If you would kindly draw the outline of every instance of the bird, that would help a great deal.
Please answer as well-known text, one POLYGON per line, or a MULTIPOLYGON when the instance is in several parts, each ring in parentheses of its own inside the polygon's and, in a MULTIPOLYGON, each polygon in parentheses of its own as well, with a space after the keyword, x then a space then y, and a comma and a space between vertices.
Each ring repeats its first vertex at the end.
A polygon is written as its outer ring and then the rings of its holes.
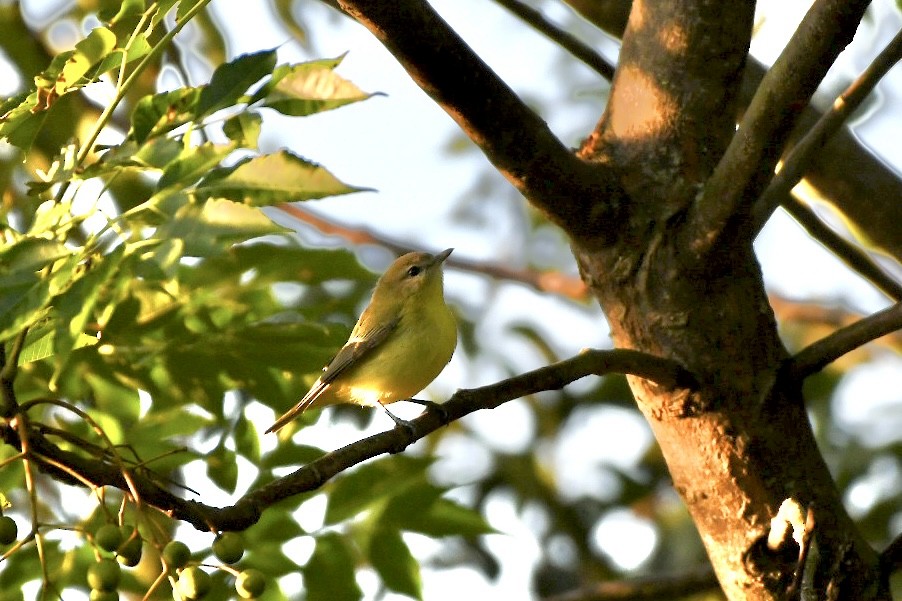
POLYGON ((347 341, 323 369, 322 373, 299 402, 275 421, 264 433, 276 432, 311 407, 321 407, 341 403, 352 403, 367 406, 382 406, 396 424, 403 426, 408 424, 390 412, 385 405, 402 399, 430 406, 435 404, 411 398, 435 379, 451 359, 457 344, 457 323, 444 298, 442 265, 454 249, 450 248, 434 255, 424 252, 411 252, 397 258, 378 280, 369 303, 360 316, 347 341))

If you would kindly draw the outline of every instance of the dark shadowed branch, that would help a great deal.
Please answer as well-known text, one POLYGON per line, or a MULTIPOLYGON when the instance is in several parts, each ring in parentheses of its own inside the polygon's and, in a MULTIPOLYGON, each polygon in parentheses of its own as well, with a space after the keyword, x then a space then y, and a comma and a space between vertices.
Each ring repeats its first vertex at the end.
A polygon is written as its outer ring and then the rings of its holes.
POLYGON ((605 219, 604 208, 616 205, 620 189, 610 169, 604 166, 590 166, 579 159, 557 139, 545 122, 514 93, 424 0, 339 0, 341 8, 368 29, 394 56, 421 88, 456 121, 466 135, 470 137, 499 171, 542 212, 572 235, 583 233, 598 237, 600 228, 613 227, 614 219, 605 219), (606 197, 607 205, 595 208, 590 222, 586 206, 580 199, 606 197))
POLYGON ((841 329, 807 347, 794 356, 788 366, 788 373, 792 378, 801 379, 818 372, 831 363, 849 352, 871 341, 902 328, 902 303, 898 303, 860 320, 851 325, 841 329))
POLYGON ((574 36, 546 19, 540 12, 518 0, 495 0, 495 2, 510 11, 526 23, 556 43, 573 56, 601 75, 604 79, 611 81, 614 75, 615 67, 612 63, 574 36))
POLYGON ((600 582, 577 590, 546 598, 545 601, 656 601, 664 599, 676 599, 705 592, 719 590, 719 584, 713 571, 708 565, 685 573, 657 575, 627 580, 600 582))
POLYGON ((859 107, 889 70, 902 58, 902 31, 900 31, 867 68, 833 103, 831 109, 825 112, 817 122, 798 142, 786 156, 781 169, 772 180, 756 203, 752 218, 753 231, 757 233, 796 184, 801 180, 814 158, 829 138, 839 130, 854 111, 859 107))
MULTIPOLYGON (((37 428, 30 429, 27 443, 34 465, 54 477, 72 484, 90 483, 95 486, 111 486, 124 490, 133 490, 144 503, 155 507, 174 518, 190 523, 200 530, 241 530, 255 524, 264 509, 277 502, 318 488, 338 473, 368 459, 387 453, 401 453, 406 447, 452 421, 479 410, 495 408, 511 400, 546 390, 556 390, 586 376, 622 373, 643 377, 668 388, 691 388, 696 385, 693 376, 675 362, 630 350, 589 350, 569 359, 480 388, 459 390, 442 406, 443 412, 428 410, 410 422, 410 430, 400 427, 360 440, 323 456, 291 474, 248 493, 231 507, 213 507, 199 502, 183 499, 167 490, 154 475, 144 470, 135 470, 126 481, 122 467, 61 448, 52 442, 37 428), (78 474, 80 479, 73 479, 72 473, 78 474)), ((0 439, 17 448, 24 448, 13 423, 0 426, 0 439)))
POLYGON ((720 237, 736 235, 736 230, 746 223, 754 202, 772 177, 774 168, 798 118, 835 59, 851 40, 869 3, 865 0, 816 0, 779 58, 765 76, 751 101, 729 146, 708 182, 692 216, 692 239, 699 242, 699 250, 720 248, 720 237))

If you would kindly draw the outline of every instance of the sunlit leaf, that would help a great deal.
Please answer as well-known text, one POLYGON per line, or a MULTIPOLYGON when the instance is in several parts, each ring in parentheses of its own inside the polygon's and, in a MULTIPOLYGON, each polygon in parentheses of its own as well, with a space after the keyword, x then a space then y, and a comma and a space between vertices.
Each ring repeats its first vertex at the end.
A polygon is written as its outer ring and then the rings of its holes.
POLYGON ((206 143, 183 149, 178 158, 169 162, 157 184, 157 189, 161 190, 171 186, 175 186, 184 188, 193 184, 215 167, 235 149, 234 145, 222 145, 210 143, 206 143))
POLYGON ((242 147, 256 149, 261 129, 262 119, 259 113, 251 111, 244 111, 226 120, 223 125, 223 133, 231 140, 242 147))
POLYGON ((156 234, 162 239, 178 238, 185 241, 185 254, 189 256, 204 256, 209 254, 222 252, 231 244, 270 234, 285 233, 286 229, 276 224, 257 208, 225 199, 217 198, 201 203, 187 203, 178 210, 173 219, 162 226, 156 234))
POLYGON ((255 206, 263 206, 288 202, 306 200, 370 190, 370 189, 350 186, 341 182, 326 169, 289 152, 283 150, 276 153, 248 159, 230 168, 218 170, 203 180, 196 189, 196 194, 202 198, 219 196, 255 206))
POLYGON ((144 97, 137 104, 131 118, 132 127, 129 136, 137 142, 142 143, 150 137, 159 136, 196 119, 196 108, 201 92, 201 88, 180 88, 172 91, 144 97))
POLYGON ((247 92, 248 88, 272 72, 276 62, 276 53, 274 49, 241 55, 229 62, 221 65, 214 71, 210 83, 202 88, 198 102, 197 109, 198 116, 205 116, 223 108, 234 105, 247 92))
POLYGON ((59 75, 53 83, 55 93, 60 96, 73 87, 85 83, 80 80, 86 75, 89 70, 107 56, 116 46, 116 37, 114 33, 105 27, 96 27, 86 37, 75 45, 75 52, 67 60, 59 75))
POLYGON ((262 105, 291 116, 304 116, 337 108, 341 106, 367 99, 374 95, 360 90, 356 85, 336 74, 334 70, 340 63, 343 57, 335 59, 320 60, 292 65, 281 65, 274 71, 272 80, 255 93, 251 103, 262 100, 262 105))

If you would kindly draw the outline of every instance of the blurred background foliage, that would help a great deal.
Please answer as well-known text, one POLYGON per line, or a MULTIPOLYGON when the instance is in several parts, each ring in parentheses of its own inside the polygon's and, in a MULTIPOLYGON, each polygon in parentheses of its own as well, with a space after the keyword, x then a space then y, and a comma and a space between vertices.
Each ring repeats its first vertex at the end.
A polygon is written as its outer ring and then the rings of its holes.
MULTIPOLYGON (((175 42, 152 51, 178 23, 170 2, 33 1, 0 4, 0 38, 9 100, 2 105, 0 166, 3 194, 0 210, 0 331, 8 354, 17 342, 23 346, 15 389, 19 403, 34 401, 30 415, 62 447, 154 473, 164 484, 204 503, 223 505, 335 447, 391 425, 379 413, 346 406, 304 416, 277 444, 259 436, 275 415, 292 405, 347 336, 375 281, 375 273, 359 262, 349 241, 342 244, 279 208, 281 203, 358 192, 300 155, 316 158, 318 149, 293 140, 287 151, 259 142, 262 122, 315 115, 370 96, 334 72, 341 59, 325 60, 316 40, 346 28, 345 18, 315 2, 281 0, 247 3, 245 11, 268 11, 282 38, 250 41, 256 52, 235 57, 234 26, 205 6, 175 42), (87 413, 116 447, 108 449, 84 417, 41 399, 61 398, 87 413), (289 45, 313 62, 282 63, 270 46, 289 45), (99 122, 101 153, 84 145, 99 122), (119 89, 126 92, 115 112, 103 112, 119 89), (181 85, 160 88, 165 76, 181 85)), ((375 460, 335 478, 325 489, 274 505, 243 535, 247 551, 239 566, 260 569, 271 582, 262 598, 333 599, 458 596, 466 589, 549 596, 600 580, 679 573, 706 565, 705 553, 622 377, 605 377, 511 403, 490 415, 476 415, 437 432, 402 455, 375 460)), ((486 164, 446 209, 446 227, 495 245, 500 230, 509 253, 525 257, 509 274, 488 262, 450 262, 449 293, 460 319, 461 342, 450 379, 438 381, 433 398, 565 357, 578 349, 574 330, 591 323, 596 344, 606 344, 601 315, 575 284, 549 292, 525 285, 541 276, 576 277, 564 237, 528 207, 486 164)), ((170 583, 159 583, 159 550, 172 538, 188 541, 196 561, 209 561, 211 539, 109 489, 98 496, 41 475, 29 491, 21 460, 0 466, 0 489, 22 537, 38 519, 48 580, 64 597, 88 591, 83 575, 98 554, 90 535, 108 520, 137 525, 145 542, 142 562, 123 574, 122 597, 171 599, 170 583)), ((891 337, 849 356, 806 384, 806 395, 824 454, 866 538, 880 549, 902 528, 902 440, 898 432, 868 436, 880 414, 850 422, 837 415, 836 393, 857 367, 898 357, 900 339, 891 337)), ((854 318, 854 312, 815 299, 774 296, 787 346, 796 350, 854 318)), ((606 92, 566 55, 556 54, 550 86, 573 98, 587 119, 580 127, 563 126, 562 138, 573 145, 591 126, 606 92)), ((0 599, 20 599, 35 592, 43 574, 36 544, 29 542, 0 562, 0 599)), ((368 266, 386 265, 398 232, 384 231, 360 246, 368 266)), ((565 26, 603 47, 614 43, 554 2, 533 2, 560 15, 565 26)), ((233 573, 209 568, 214 580, 208 599, 234 598, 233 573)), ((442 142, 447 161, 466 161, 476 150, 459 134, 442 142)), ((379 160, 378 142, 351 129, 334 132, 379 160)), ((559 108, 538 97, 527 99, 551 121, 559 108)), ((350 225, 332 230, 352 241, 362 230, 350 225)), ((183 16, 196 4, 182 1, 176 9, 183 16)), ((8 461, 18 450, 6 445, 1 456, 8 461)), ((379 120, 380 108, 372 104, 368 119, 379 120)), ((712 591, 693 598, 720 598, 712 591)))

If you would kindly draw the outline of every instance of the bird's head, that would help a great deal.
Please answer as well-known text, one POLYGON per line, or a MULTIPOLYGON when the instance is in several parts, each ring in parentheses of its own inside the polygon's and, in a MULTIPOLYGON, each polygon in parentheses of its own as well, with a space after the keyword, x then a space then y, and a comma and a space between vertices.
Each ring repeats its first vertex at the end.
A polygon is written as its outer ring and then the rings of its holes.
POLYGON ((442 265, 453 250, 449 248, 435 255, 423 252, 414 252, 406 254, 396 259, 379 280, 373 298, 382 296, 391 301, 398 302, 408 298, 413 298, 423 296, 442 295, 442 265))

